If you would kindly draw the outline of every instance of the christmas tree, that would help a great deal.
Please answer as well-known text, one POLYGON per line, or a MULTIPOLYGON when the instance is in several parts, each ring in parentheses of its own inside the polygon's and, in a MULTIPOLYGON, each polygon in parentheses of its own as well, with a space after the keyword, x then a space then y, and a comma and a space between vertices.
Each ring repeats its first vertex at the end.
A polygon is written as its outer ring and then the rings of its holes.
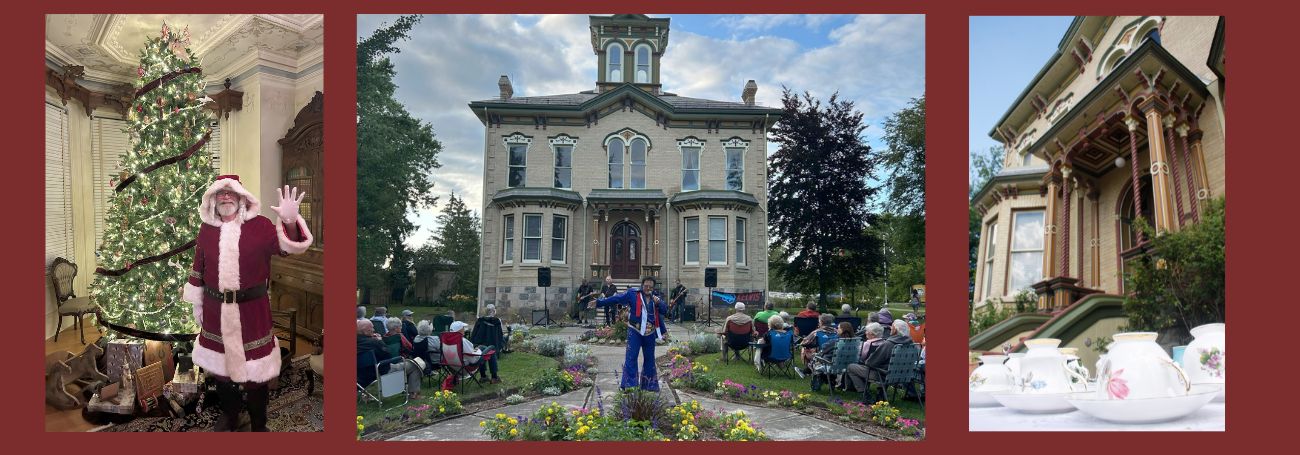
POLYGON ((189 30, 174 31, 164 22, 160 37, 150 38, 143 48, 134 86, 136 91, 127 119, 131 148, 122 158, 122 172, 108 184, 116 190, 109 203, 101 245, 96 254, 98 264, 90 295, 102 310, 103 319, 110 324, 156 334, 192 334, 197 332, 190 304, 182 300, 182 289, 193 261, 193 245, 201 224, 197 209, 204 191, 217 175, 205 145, 210 140, 209 115, 202 106, 212 100, 205 96, 199 59, 189 51, 189 30))

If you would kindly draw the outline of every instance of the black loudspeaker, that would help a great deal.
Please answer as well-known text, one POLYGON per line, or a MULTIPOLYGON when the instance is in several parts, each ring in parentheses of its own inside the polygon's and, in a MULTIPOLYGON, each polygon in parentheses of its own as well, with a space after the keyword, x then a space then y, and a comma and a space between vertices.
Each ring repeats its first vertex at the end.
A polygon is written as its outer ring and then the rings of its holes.
POLYGON ((717 268, 705 268, 705 282, 704 287, 709 288, 713 288, 717 287, 717 268))
POLYGON ((685 305, 682 311, 680 320, 683 322, 687 322, 696 321, 696 305, 685 305))
POLYGON ((551 269, 548 267, 537 268, 538 277, 537 275, 537 286, 545 288, 551 286, 551 269))

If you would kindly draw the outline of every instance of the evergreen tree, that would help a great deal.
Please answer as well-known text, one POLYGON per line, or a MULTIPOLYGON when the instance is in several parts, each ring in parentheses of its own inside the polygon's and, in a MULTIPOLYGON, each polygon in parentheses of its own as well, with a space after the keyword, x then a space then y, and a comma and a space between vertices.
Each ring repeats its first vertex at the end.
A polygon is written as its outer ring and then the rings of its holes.
POLYGON ((449 262, 455 266, 456 277, 452 285, 443 297, 454 295, 462 295, 474 297, 477 302, 478 290, 481 227, 480 220, 464 203, 463 199, 458 198, 453 192, 450 196, 446 207, 438 217, 439 229, 435 236, 438 243, 435 254, 438 260, 449 262))
POLYGON ((409 264, 409 255, 402 242, 416 227, 406 216, 414 210, 433 206, 437 202, 431 191, 433 186, 429 173, 440 166, 436 158, 441 149, 430 125, 410 115, 395 97, 395 67, 387 56, 401 51, 393 44, 407 38, 411 29, 419 20, 419 16, 404 16, 359 42, 357 50, 357 103, 358 113, 357 136, 357 225, 358 229, 357 260, 358 286, 366 289, 388 285, 404 288, 409 279, 404 264, 409 264))
POLYGON ((122 172, 110 184, 117 190, 108 204, 102 241, 96 255, 98 268, 90 289, 91 299, 102 308, 104 319, 111 324, 161 334, 194 333, 198 330, 192 316, 192 305, 182 300, 182 290, 193 261, 193 247, 201 222, 198 211, 202 196, 217 174, 204 144, 210 139, 209 115, 202 106, 207 102, 198 57, 189 52, 189 30, 177 31, 163 23, 160 36, 148 39, 142 50, 134 88, 138 91, 128 113, 127 122, 131 148, 122 158, 122 172))
POLYGON ((870 148, 863 140, 863 115, 855 110, 851 101, 840 100, 837 93, 824 105, 807 93, 801 97, 786 87, 783 94, 783 115, 771 132, 773 142, 779 144, 779 149, 769 158, 769 209, 773 243, 784 249, 787 266, 783 268, 783 279, 796 288, 817 290, 822 311, 827 305, 827 292, 843 285, 853 286, 877 273, 881 260, 881 241, 868 234, 867 227, 872 220, 867 207, 877 191, 866 183, 873 177, 873 162, 870 148))

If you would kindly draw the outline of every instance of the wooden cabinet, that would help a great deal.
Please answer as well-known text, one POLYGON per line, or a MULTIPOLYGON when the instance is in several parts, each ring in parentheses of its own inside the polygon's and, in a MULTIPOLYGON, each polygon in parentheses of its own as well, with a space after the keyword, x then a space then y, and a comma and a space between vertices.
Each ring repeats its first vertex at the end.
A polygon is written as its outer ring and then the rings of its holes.
POLYGON ((314 236, 313 245, 304 254, 273 258, 271 273, 272 308, 281 311, 296 310, 300 333, 313 338, 320 337, 324 321, 323 276, 324 257, 323 249, 326 233, 324 229, 323 140, 323 94, 317 91, 312 100, 296 116, 294 125, 279 142, 282 148, 282 176, 284 183, 308 193, 300 205, 300 213, 314 236))

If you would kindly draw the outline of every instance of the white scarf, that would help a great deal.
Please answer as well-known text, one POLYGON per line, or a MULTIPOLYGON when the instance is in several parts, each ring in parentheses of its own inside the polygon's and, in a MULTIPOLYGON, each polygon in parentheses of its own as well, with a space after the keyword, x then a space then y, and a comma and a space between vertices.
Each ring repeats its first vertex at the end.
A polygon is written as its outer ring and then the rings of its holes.
MULTIPOLYGON (((649 308, 646 307, 646 299, 643 292, 638 291, 637 296, 641 310, 641 319, 639 329, 639 334, 645 334, 648 321, 648 314, 652 311, 657 311, 657 307, 649 308)), ((655 328, 657 340, 662 340, 662 334, 657 325, 655 328)), ((650 305, 654 306, 653 297, 650 303, 650 305)))

